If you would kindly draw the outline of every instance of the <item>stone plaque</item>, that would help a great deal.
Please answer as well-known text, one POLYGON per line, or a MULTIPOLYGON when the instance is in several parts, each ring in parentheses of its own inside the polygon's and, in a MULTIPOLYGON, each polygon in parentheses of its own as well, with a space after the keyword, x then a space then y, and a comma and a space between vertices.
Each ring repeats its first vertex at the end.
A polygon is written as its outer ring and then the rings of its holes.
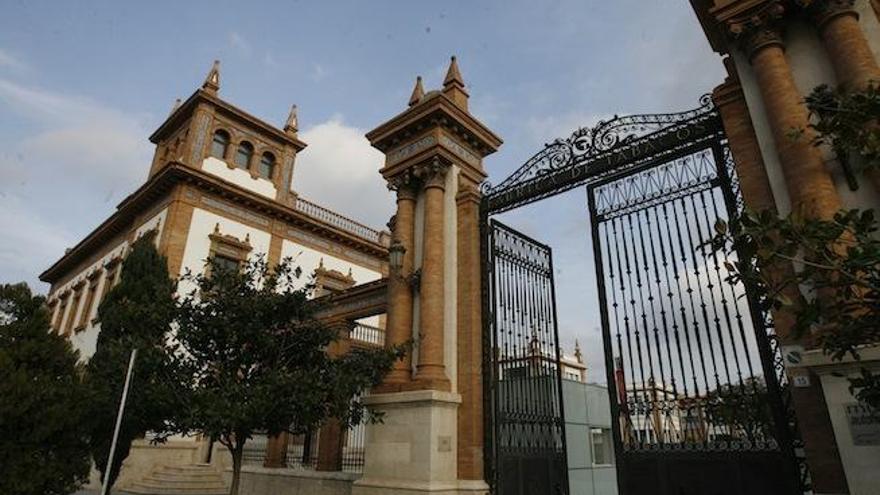
POLYGON ((844 405, 846 415, 854 445, 859 446, 873 446, 880 445, 880 412, 863 403, 850 403, 844 405))

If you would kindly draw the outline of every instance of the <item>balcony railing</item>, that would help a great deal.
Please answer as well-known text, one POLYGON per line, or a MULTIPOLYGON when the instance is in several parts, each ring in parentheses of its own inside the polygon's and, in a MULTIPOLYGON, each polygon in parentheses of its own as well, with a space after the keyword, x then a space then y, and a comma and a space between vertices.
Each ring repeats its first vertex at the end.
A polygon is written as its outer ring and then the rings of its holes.
POLYGON ((295 204, 295 209, 307 215, 344 231, 355 235, 375 243, 380 243, 380 231, 376 230, 319 205, 298 197, 295 204))
POLYGON ((376 346, 384 346, 385 342, 385 330, 381 328, 359 323, 357 323, 351 332, 350 336, 351 340, 357 341, 376 346))

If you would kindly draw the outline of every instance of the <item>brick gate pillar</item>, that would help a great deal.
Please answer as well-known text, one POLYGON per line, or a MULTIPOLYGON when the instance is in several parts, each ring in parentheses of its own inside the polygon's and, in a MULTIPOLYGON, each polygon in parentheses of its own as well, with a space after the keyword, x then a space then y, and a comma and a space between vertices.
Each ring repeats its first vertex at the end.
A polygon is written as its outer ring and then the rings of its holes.
POLYGON ((754 71, 789 194, 793 213, 808 218, 830 219, 842 206, 830 173, 826 168, 820 149, 812 144, 816 133, 809 127, 808 112, 785 56, 781 21, 784 11, 782 4, 777 2, 767 2, 766 7, 751 18, 748 23, 731 23, 730 29, 749 59, 754 71), (803 133, 797 137, 792 136, 792 130, 803 133))
MULTIPOLYGON (((845 90, 862 90, 872 82, 880 84, 880 68, 860 25, 858 12, 853 8, 855 0, 819 0, 808 3, 807 10, 813 23, 816 27, 833 66, 838 84, 845 90)), ((871 181, 875 189, 880 191, 880 171, 870 170, 865 174, 871 181)))
POLYGON ((458 193, 456 197, 457 213, 458 285, 457 369, 458 389, 463 399, 458 411, 458 475, 460 480, 484 480, 484 443, 482 361, 482 321, 480 227, 480 195, 478 183, 463 176, 459 181, 458 193))
MULTIPOLYGON (((786 57, 783 36, 787 3, 774 0, 765 0, 751 5, 722 20, 728 32, 748 59, 753 72, 791 203, 792 214, 804 218, 830 219, 841 207, 841 201, 830 173, 826 168, 821 150, 812 143, 816 133, 809 127, 808 112, 786 57), (799 136, 793 136, 793 131, 801 132, 799 136)), ((849 493, 848 488, 820 380, 813 376, 808 387, 791 387, 793 405, 805 445, 805 453, 812 476, 814 490, 818 493, 849 493)), ((777 331, 783 344, 795 344, 799 341, 790 333, 792 316, 784 312, 774 315, 777 331)), ((768 196, 761 177, 756 183, 749 184, 750 190, 743 189, 744 197, 749 194, 763 206, 767 206, 768 196)), ((733 120, 725 123, 725 128, 735 120, 737 111, 735 105, 720 110, 733 120)), ((738 142, 739 152, 751 153, 743 143, 738 142)), ((753 180, 762 174, 751 174, 753 180)), ((792 267, 780 267, 785 271, 792 267)), ((758 160, 751 165, 757 167, 758 160)))
POLYGON ((487 177, 481 160, 500 146, 501 140, 469 113, 467 92, 454 57, 440 90, 425 92, 419 77, 409 102, 409 108, 367 134, 370 143, 385 154, 385 163, 380 172, 398 194, 398 209, 394 224, 395 241, 406 251, 400 267, 392 267, 388 308, 389 338, 395 342, 414 341, 412 363, 400 363, 384 383, 363 400, 372 411, 384 414, 382 424, 366 424, 364 474, 353 486, 353 495, 437 492, 452 494, 485 494, 489 491, 483 472, 482 356, 479 207, 479 184, 487 177), (411 197, 399 194, 404 184, 415 194, 411 197))

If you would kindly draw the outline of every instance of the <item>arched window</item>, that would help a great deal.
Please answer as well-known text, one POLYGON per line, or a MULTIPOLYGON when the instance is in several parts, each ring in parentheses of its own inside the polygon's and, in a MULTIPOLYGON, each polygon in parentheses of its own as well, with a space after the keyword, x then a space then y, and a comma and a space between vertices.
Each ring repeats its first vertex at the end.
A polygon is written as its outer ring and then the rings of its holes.
POLYGON ((236 154, 235 159, 235 163, 238 167, 246 170, 249 166, 250 161, 254 151, 253 145, 246 141, 242 141, 239 145, 236 154))
POLYGON ((230 140, 229 134, 225 131, 221 129, 217 129, 214 134, 211 151, 211 155, 220 159, 224 159, 230 140))
POLYGON ((275 165, 275 156, 271 153, 267 152, 262 155, 260 163, 259 171, 259 175, 264 178, 271 180, 273 176, 275 165))

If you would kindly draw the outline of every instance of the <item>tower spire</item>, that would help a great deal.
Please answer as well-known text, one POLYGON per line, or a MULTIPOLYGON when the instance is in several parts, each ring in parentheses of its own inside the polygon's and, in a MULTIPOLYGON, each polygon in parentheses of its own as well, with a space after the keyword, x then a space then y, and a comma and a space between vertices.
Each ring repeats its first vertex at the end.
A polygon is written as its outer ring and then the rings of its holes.
POLYGON ((582 353, 577 339, 575 339, 575 349, 574 354, 577 360, 577 362, 581 363, 583 362, 582 357, 582 353))
POLYGON ((212 67, 207 75, 203 84, 202 89, 215 94, 219 91, 220 85, 220 60, 214 60, 212 67))
POLYGON ((288 115, 284 129, 285 132, 292 135, 296 135, 298 131, 298 126, 297 105, 293 104, 290 109, 289 115, 288 115))
POLYGON ((463 88, 465 85, 458 66, 457 61, 457 57, 453 55, 451 59, 449 67, 443 83, 444 89, 451 85, 456 84, 463 88))
POLYGON ((408 104, 411 107, 417 104, 424 96, 424 90, 421 76, 417 76, 415 85, 410 98, 408 104))
POLYGON ((466 111, 468 110, 468 99, 469 95, 465 89, 465 85, 459 69, 456 56, 452 56, 448 70, 443 83, 443 93, 451 99, 457 106, 466 111))

